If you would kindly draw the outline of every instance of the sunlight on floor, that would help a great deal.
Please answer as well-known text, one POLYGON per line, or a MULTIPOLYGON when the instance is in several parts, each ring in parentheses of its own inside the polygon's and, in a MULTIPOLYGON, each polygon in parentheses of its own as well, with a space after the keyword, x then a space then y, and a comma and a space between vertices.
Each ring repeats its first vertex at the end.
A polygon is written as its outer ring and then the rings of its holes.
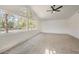
POLYGON ((55 49, 51 50, 50 50, 46 48, 45 50, 45 54, 56 54, 56 53, 55 49))

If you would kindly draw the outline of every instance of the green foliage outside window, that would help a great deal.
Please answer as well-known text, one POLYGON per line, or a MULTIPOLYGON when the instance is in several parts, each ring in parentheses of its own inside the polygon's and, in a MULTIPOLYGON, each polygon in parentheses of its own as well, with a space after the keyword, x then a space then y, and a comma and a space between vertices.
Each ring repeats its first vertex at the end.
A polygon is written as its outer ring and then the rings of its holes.
POLYGON ((4 29, 4 21, 3 23, 2 19, 0 19, 0 31, 3 31, 4 29))
POLYGON ((21 20, 18 21, 18 25, 19 29, 24 29, 22 28, 26 27, 26 21, 21 19, 21 20))
POLYGON ((8 27, 9 29, 14 28, 14 22, 13 21, 9 21, 8 23, 8 27))
POLYGON ((2 28, 3 27, 1 18, 0 20, 0 28, 2 28))

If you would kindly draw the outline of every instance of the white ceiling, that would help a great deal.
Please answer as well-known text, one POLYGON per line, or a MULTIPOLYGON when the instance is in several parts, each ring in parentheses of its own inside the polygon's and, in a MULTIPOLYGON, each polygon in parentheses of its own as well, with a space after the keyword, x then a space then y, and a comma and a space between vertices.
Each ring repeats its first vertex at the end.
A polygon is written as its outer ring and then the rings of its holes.
MULTIPOLYGON (((65 19, 69 18, 73 15, 79 10, 79 6, 77 5, 63 5, 63 8, 59 9, 62 11, 58 12, 57 12, 53 14, 50 13, 52 12, 47 12, 47 10, 50 10, 50 6, 46 5, 34 5, 30 7, 32 8, 32 9, 38 16, 39 17, 42 19, 46 19, 44 20, 49 19, 65 19)), ((57 6, 58 8, 58 5, 57 6)))
MULTIPOLYGON (((38 17, 43 20, 49 19, 47 20, 52 19, 58 19, 56 20, 61 19, 65 19, 69 18, 76 13, 79 9, 79 5, 63 5, 63 8, 60 9, 61 11, 54 14, 51 14, 51 12, 47 12, 48 9, 49 11, 50 7, 49 5, 29 5, 31 6, 23 5, 0 5, 0 9, 3 9, 8 11, 8 13, 12 13, 20 15, 26 17, 27 15, 27 8, 30 7, 34 17, 38 17)), ((58 5, 57 6, 58 8, 58 5)))
POLYGON ((0 9, 2 9, 6 11, 7 13, 12 14, 14 13, 15 14, 26 17, 27 10, 27 6, 23 5, 0 5, 0 9))

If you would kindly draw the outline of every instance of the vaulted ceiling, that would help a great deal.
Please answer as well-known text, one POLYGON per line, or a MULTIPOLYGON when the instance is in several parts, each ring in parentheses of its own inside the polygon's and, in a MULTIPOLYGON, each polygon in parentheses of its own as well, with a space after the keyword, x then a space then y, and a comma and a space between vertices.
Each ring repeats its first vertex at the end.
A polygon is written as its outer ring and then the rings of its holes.
POLYGON ((27 6, 23 5, 0 5, 0 9, 2 9, 6 11, 4 12, 11 14, 16 14, 24 17, 28 16, 26 15, 27 13, 27 6))
MULTIPOLYGON (((68 19, 69 18, 73 15, 79 10, 79 6, 77 5, 63 5, 63 8, 59 9, 62 11, 58 12, 57 12, 53 14, 50 13, 52 12, 48 12, 46 11, 51 9, 49 5, 39 5, 41 6, 37 5, 34 5, 30 7, 32 8, 32 9, 38 16, 39 17, 42 19, 46 19, 44 20, 49 19, 47 20, 52 19, 68 19)), ((58 5, 57 6, 58 8, 58 5)))
MULTIPOLYGON (((51 20, 55 19, 59 20, 60 19, 68 19, 69 18, 77 12, 78 12, 79 8, 79 5, 63 5, 63 8, 59 9, 62 11, 58 12, 57 12, 53 14, 50 13, 52 12, 48 12, 46 11, 50 9, 50 5, 29 5, 31 6, 23 5, 3 5, 5 6, 0 5, 0 9, 3 9, 8 11, 8 13, 13 13, 26 17, 27 15, 27 9, 28 7, 31 8, 32 13, 33 11, 34 18, 35 16, 41 19, 42 20, 46 20, 53 19, 51 20)), ((58 5, 57 6, 58 8, 58 5)))

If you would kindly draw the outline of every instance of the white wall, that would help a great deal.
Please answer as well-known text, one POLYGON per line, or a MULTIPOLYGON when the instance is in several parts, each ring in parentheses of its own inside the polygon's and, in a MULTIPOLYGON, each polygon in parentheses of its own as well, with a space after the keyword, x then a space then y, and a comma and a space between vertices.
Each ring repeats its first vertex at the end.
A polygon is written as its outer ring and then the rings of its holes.
POLYGON ((41 30, 42 32, 51 33, 64 33, 64 34, 68 33, 67 24, 67 20, 45 20, 47 21, 42 21, 41 24, 41 30))
POLYGON ((75 13, 77 14, 74 14, 71 18, 63 20, 49 20, 41 21, 41 30, 42 32, 51 33, 56 33, 69 34, 77 38, 79 38, 79 13, 75 13))
POLYGON ((77 13, 71 17, 68 22, 69 22, 69 26, 70 32, 69 30, 70 33, 69 34, 76 37, 77 38, 79 38, 79 14, 77 13))

